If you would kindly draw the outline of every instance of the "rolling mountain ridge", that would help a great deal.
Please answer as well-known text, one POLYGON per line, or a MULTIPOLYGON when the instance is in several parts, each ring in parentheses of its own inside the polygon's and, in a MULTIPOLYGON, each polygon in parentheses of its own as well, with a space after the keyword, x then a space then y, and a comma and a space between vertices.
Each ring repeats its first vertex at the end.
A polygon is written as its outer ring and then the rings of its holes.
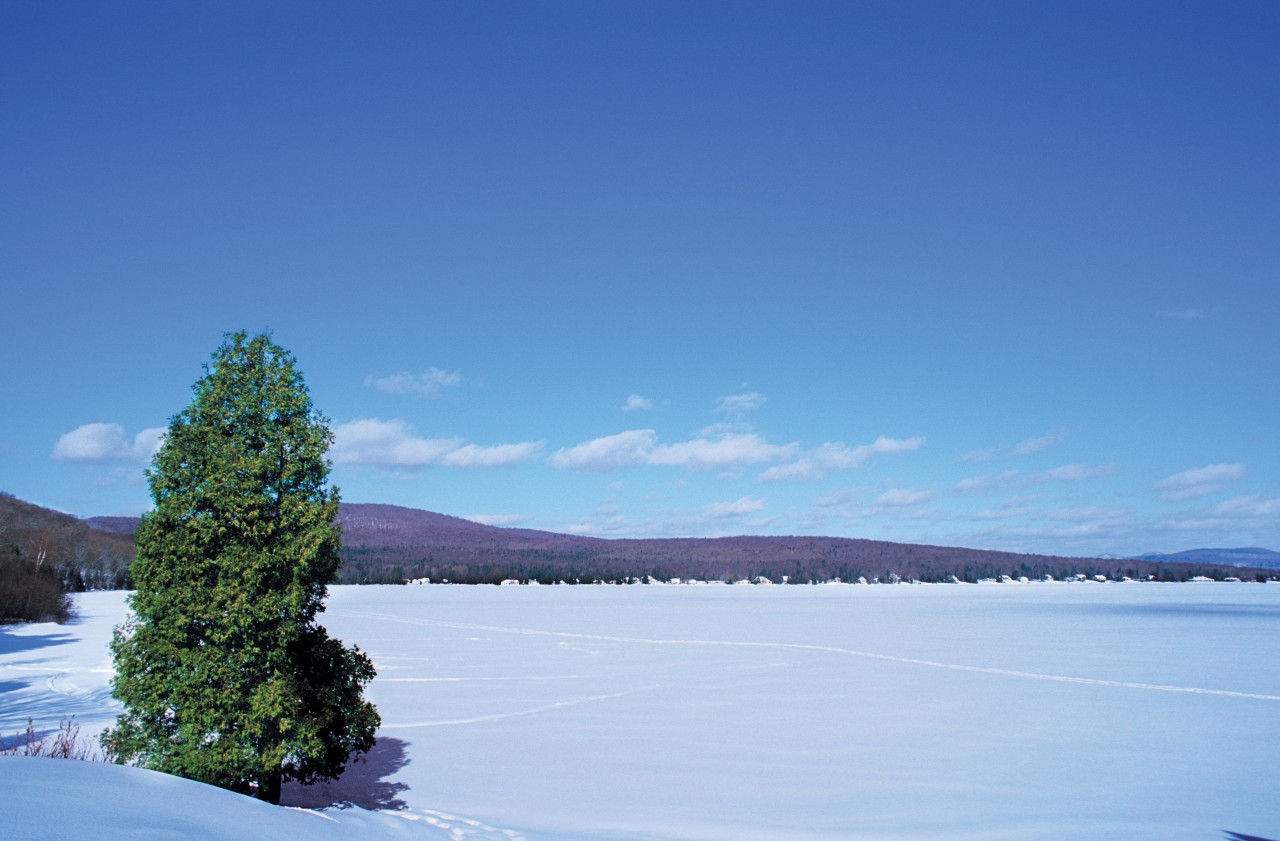
POLYGON ((739 580, 760 577, 798 582, 866 579, 942 581, 999 577, 1062 578, 1078 575, 1182 580, 1199 575, 1218 578, 1256 576, 1262 568, 1237 569, 1235 564, 1176 558, 1166 560, 1077 558, 847 538, 807 536, 743 536, 708 538, 607 539, 484 525, 455 517, 391 505, 343 503, 338 519, 343 526, 343 581, 392 581, 427 578, 434 581, 494 582, 506 579, 552 581, 618 580, 628 578, 739 580))
POLYGON ((1257 547, 1246 548, 1202 548, 1166 554, 1158 553, 1151 553, 1134 556, 1138 559, 1160 562, 1217 564, 1242 567, 1254 567, 1280 569, 1280 552, 1257 547))
MULTIPOLYGON (((384 504, 342 503, 338 519, 344 530, 340 583, 399 583, 413 579, 477 583, 507 580, 574 581, 645 579, 739 580, 766 577, 773 581, 894 580, 950 581, 1000 577, 1063 578, 1077 575, 1185 580, 1194 576, 1250 578, 1275 574, 1271 564, 1280 554, 1263 549, 1209 550, 1136 558, 1077 558, 847 538, 808 536, 743 536, 708 538, 608 539, 488 525, 438 513, 384 504)), ((62 538, 49 559, 71 571, 102 557, 111 567, 109 575, 81 573, 85 587, 125 586, 120 549, 130 549, 139 517, 92 517, 81 520, 0 494, 0 525, 22 523, 21 529, 9 528, 16 553, 33 554, 27 537, 55 527, 62 538), (107 545, 114 551, 104 554, 97 547, 107 545), (87 553, 81 544, 95 547, 87 553)))

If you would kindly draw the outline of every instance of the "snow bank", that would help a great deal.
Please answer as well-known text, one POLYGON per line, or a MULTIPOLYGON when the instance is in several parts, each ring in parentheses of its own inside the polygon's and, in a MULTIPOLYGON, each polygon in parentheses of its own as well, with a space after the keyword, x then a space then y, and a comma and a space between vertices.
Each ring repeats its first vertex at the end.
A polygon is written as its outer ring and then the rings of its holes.
POLYGON ((176 841, 183 838, 205 841, 300 841, 338 841, 395 839, 437 841, 448 839, 489 837, 512 841, 509 835, 459 823, 465 834, 454 833, 454 824, 442 816, 407 812, 371 812, 357 807, 335 808, 318 811, 277 807, 217 788, 152 771, 104 763, 38 758, 0 757, 0 791, 4 791, 4 805, 0 817, 0 834, 14 841, 60 841, 64 839, 93 839, 97 841, 176 841))

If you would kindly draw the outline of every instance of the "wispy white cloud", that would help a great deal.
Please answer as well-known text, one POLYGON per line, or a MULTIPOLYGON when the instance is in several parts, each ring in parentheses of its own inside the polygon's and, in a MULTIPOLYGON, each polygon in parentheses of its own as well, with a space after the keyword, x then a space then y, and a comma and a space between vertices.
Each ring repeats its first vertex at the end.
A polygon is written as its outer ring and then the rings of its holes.
POLYGON ((1213 509, 1215 515, 1225 517, 1242 517, 1249 518, 1280 517, 1280 497, 1264 497, 1256 495, 1237 497, 1220 503, 1213 509))
POLYGON ((662 509, 649 511, 637 516, 627 513, 611 500, 599 506, 589 515, 557 529, 568 533, 591 535, 602 537, 711 537, 747 533, 759 533, 774 523, 775 519, 761 514, 767 507, 765 500, 744 495, 738 499, 713 503, 695 508, 662 509))
POLYGON ((1069 556, 1087 556, 1101 551, 1113 549, 1118 542, 1128 538, 1133 530, 1125 520, 1109 519, 1098 521, 1055 523, 1050 522, 1002 523, 969 535, 969 543, 975 540, 985 547, 1021 552, 1039 551, 1047 543, 1057 546, 1053 553, 1069 556))
POLYGON ((836 508, 849 505, 868 489, 856 487, 854 488, 847 488, 827 493, 819 497, 814 501, 814 505, 820 508, 836 508))
POLYGON ((405 421, 373 418, 351 421, 334 427, 335 441, 330 453, 335 464, 368 465, 387 468, 413 469, 435 465, 455 467, 493 467, 510 465, 533 458, 541 451, 543 445, 539 442, 485 446, 470 444, 459 438, 429 438, 418 436, 405 421))
POLYGON ((605 472, 635 465, 657 465, 704 469, 726 468, 775 461, 789 457, 795 452, 795 445, 773 445, 756 433, 707 431, 688 441, 666 444, 659 443, 657 431, 641 428, 595 439, 556 452, 548 460, 552 467, 590 472, 605 472))
POLYGON ((458 386, 463 380, 461 373, 456 371, 450 372, 433 367, 420 374, 401 372, 382 377, 366 376, 364 384, 386 393, 401 395, 414 395, 430 397, 437 396, 443 389, 458 386))
POLYGON ((1010 451, 1010 455, 1017 457, 1031 454, 1042 451, 1062 442, 1067 436, 1067 429, 1058 428, 1050 431, 1042 435, 1024 440, 1013 446, 1010 451))
POLYGON ((1205 313, 1202 309, 1193 307, 1180 310, 1162 312, 1162 315, 1167 318, 1182 320, 1197 320, 1205 317, 1205 313))
MULTIPOLYGON (((972 512, 942 509, 933 511, 937 518, 956 523, 960 530, 951 539, 986 548, 1068 554, 1122 551, 1120 543, 1110 544, 1105 541, 1127 541, 1135 528, 1133 514, 1127 509, 1093 504, 1086 484, 1081 490, 1054 490, 1048 497, 1065 500, 1066 504, 1055 506, 1045 504, 1046 494, 1024 493, 1013 496, 996 506, 972 512), (970 527, 978 523, 985 524, 976 530, 970 527)), ((1051 482, 1076 484, 1111 475, 1117 471, 1116 465, 1067 464, 1041 473, 1026 475, 1011 471, 975 477, 957 484, 954 489, 957 493, 994 488, 1031 488, 1051 482)))
POLYGON ((1156 483, 1155 488, 1162 491, 1161 498, 1168 501, 1178 501, 1196 498, 1217 492, 1222 489, 1224 482, 1241 478, 1245 472, 1245 465, 1238 463, 1215 464, 1183 471, 1172 475, 1156 483))
POLYGON ((570 534, 598 536, 603 537, 628 537, 649 536, 650 530, 646 525, 634 523, 624 516, 620 515, 587 517, 567 524, 557 530, 570 534))
POLYGON ((1255 495, 1235 497, 1218 503, 1209 508, 1185 513, 1164 519, 1160 524, 1161 529, 1200 532, 1203 536, 1197 540, 1222 541, 1216 545, 1227 545, 1230 541, 1236 545, 1264 545, 1260 542, 1251 543, 1239 541, 1254 541, 1260 532, 1275 535, 1275 522, 1280 522, 1280 497, 1255 495))
POLYGON ((752 391, 718 398, 716 407, 718 411, 730 414, 742 414, 760 407, 768 400, 764 394, 752 391))
POLYGON ((999 520, 1031 517, 1038 513, 1038 509, 1031 506, 1041 498, 1041 494, 1017 495, 1008 499, 997 508, 984 510, 971 515, 964 515, 979 520, 999 520))
POLYGON ((1171 517, 1161 521, 1161 526, 1166 530, 1189 531, 1200 531, 1204 532, 1213 531, 1223 532, 1231 528, 1236 524, 1229 518, 1204 515, 1191 515, 1187 516, 1171 517))
POLYGON ((706 506, 701 510, 704 516, 714 519, 724 519, 740 517, 747 514, 762 510, 766 506, 765 500, 744 496, 734 501, 716 503, 706 506))
POLYGON ((444 466, 467 468, 507 466, 532 459, 542 451, 544 445, 540 442, 521 442, 522 443, 483 446, 472 444, 466 444, 442 456, 439 463, 444 466))
POLYGON ((791 463, 774 466, 766 470, 758 477, 760 482, 771 482, 791 480, 819 480, 832 471, 855 469, 862 466, 868 459, 875 455, 908 452, 916 450, 923 446, 926 440, 922 435, 906 439, 896 439, 881 435, 872 443, 852 446, 839 442, 825 443, 803 453, 791 463))
POLYGON ((130 440, 122 426, 114 423, 88 423, 58 437, 50 456, 57 460, 76 462, 147 462, 159 449, 167 429, 163 427, 152 427, 143 429, 130 440))
POLYGON ((1064 522, 1089 523, 1099 523, 1118 520, 1128 517, 1130 512, 1126 509, 1091 505, 1049 509, 1037 512, 1034 518, 1064 522))
POLYGON ((1117 468, 1113 465, 1100 465, 1094 466, 1077 463, 1057 467, 1040 474, 1040 478, 1048 480, 1066 482, 1081 482, 1114 474, 1117 468))
POLYGON ((1026 519, 1035 513, 1034 509, 1023 506, 1022 507, 1005 505, 997 508, 979 511, 969 516, 974 520, 980 521, 1026 519))
POLYGON ((1166 517, 1154 517, 1145 509, 1093 504, 1085 502, 1058 507, 1037 505, 1034 498, 1015 498, 998 508, 965 515, 966 522, 990 524, 976 531, 965 528, 961 537, 962 545, 980 545, 984 548, 1005 548, 1015 551, 1050 552, 1056 554, 1136 553, 1154 551, 1175 551, 1196 546, 1234 546, 1267 545, 1274 541, 1275 524, 1280 521, 1280 497, 1255 495, 1238 497, 1166 517))
POLYGON ((958 493, 966 494, 1009 487, 1016 480, 1019 474, 1018 470, 1010 470, 999 473, 985 474, 964 479, 956 483, 954 490, 958 493))
POLYGON ((651 411, 655 408, 655 404, 652 399, 636 394, 631 394, 622 407, 622 411, 628 412, 637 411, 651 411))
POLYGON ((1172 490, 1166 490, 1160 494, 1160 498, 1165 501, 1178 502, 1195 499, 1221 491, 1223 486, 1218 484, 1205 484, 1172 490))
POLYGON ((877 506, 883 506, 896 507, 918 505, 933 498, 935 492, 927 490, 892 489, 880 495, 873 503, 877 506))
POLYGON ((972 463, 989 461, 999 457, 1005 452, 1005 448, 1001 447, 990 447, 974 450, 966 453, 960 456, 957 460, 961 462, 972 463))
POLYGON ((1176 488, 1189 487, 1208 483, 1241 478, 1245 472, 1245 466, 1240 463, 1225 463, 1208 465, 1203 467, 1186 470, 1172 475, 1156 484, 1158 488, 1176 488))
POLYGON ((651 429, 627 430, 613 435, 596 438, 556 452, 548 459, 551 466, 561 469, 574 469, 589 472, 604 472, 645 463, 647 456, 657 444, 658 438, 657 432, 651 429))
POLYGON ((790 457, 796 450, 795 444, 779 445, 772 444, 756 433, 726 433, 712 437, 698 437, 685 442, 656 446, 649 455, 649 463, 654 464, 710 469, 765 463, 790 457))
POLYGON ((974 450, 960 457, 959 462, 982 462, 1004 457, 1020 457, 1043 451, 1064 441, 1068 435, 1068 430, 1064 428, 1056 428, 1041 435, 1026 439, 1014 445, 1001 444, 997 446, 974 450))
POLYGON ((874 523, 881 527, 892 528, 892 524, 910 521, 934 521, 946 518, 946 512, 934 510, 925 505, 937 495, 934 489, 895 488, 883 491, 867 502, 859 503, 859 498, 869 493, 871 489, 863 487, 846 489, 827 494, 815 500, 810 522, 814 527, 825 527, 826 523, 836 521, 843 522, 846 526, 852 522, 874 523))
POLYGON ((463 446, 466 441, 458 438, 425 438, 415 435, 407 423, 401 420, 384 421, 376 418, 351 421, 334 427, 335 441, 330 454, 336 464, 366 464, 387 467, 420 467, 436 463, 445 455, 463 446))
POLYGON ((469 514, 464 519, 485 525, 504 527, 516 527, 528 522, 529 516, 518 514, 469 514))

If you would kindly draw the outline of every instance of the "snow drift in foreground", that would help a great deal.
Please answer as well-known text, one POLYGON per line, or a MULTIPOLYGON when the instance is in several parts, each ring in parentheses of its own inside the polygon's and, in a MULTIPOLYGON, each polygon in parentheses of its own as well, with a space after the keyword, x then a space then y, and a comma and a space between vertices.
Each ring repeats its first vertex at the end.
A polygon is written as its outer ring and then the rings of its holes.
POLYGON ((511 835, 480 824, 437 813, 417 811, 370 811, 351 806, 318 810, 277 807, 215 787, 142 769, 101 763, 40 758, 0 757, 0 788, 4 793, 0 835, 14 841, 52 841, 56 839, 94 839, 98 841, 175 841, 180 838, 207 841, 302 841, 340 841, 393 839, 439 841, 498 839, 512 841, 511 835))
MULTIPOLYGON (((160 838, 448 838, 453 841, 923 841, 1123 838, 1168 841, 1213 841, 1233 832, 1280 840, 1280 800, 1275 795, 1275 747, 1280 741, 1280 585, 1034 584, 978 586, 784 587, 334 587, 323 621, 334 635, 371 653, 379 672, 369 691, 384 720, 373 753, 334 784, 285 787, 285 803, 319 809, 345 800, 356 807, 312 812, 275 808, 226 792, 131 769, 55 760, 0 760, 0 838, 160 838)), ((20 731, 30 716, 45 731, 70 714, 91 734, 114 722, 107 639, 125 614, 123 593, 80 595, 81 618, 71 626, 33 625, 0 631, 0 734, 20 731)))

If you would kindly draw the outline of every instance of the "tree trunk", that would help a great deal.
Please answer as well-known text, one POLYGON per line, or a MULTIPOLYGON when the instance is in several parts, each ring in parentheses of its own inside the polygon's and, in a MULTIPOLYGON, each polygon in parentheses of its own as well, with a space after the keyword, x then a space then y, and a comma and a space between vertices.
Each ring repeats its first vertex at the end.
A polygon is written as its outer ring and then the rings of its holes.
POLYGON ((282 777, 282 770, 278 768, 263 776, 255 797, 278 806, 281 797, 282 777))

